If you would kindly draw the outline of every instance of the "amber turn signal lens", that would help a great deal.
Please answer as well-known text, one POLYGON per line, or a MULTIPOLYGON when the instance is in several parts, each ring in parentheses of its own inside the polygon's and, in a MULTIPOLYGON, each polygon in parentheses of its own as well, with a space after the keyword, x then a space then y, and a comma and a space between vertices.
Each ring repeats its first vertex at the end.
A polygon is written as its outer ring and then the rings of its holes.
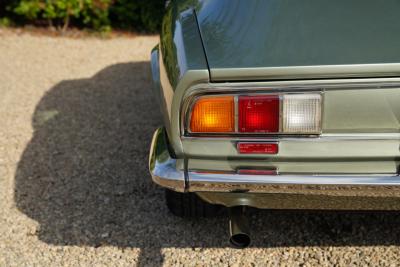
POLYGON ((223 96, 219 97, 208 97, 200 98, 193 106, 191 115, 190 128, 191 132, 196 133, 205 133, 203 132, 211 133, 234 132, 234 100, 233 96, 223 96))

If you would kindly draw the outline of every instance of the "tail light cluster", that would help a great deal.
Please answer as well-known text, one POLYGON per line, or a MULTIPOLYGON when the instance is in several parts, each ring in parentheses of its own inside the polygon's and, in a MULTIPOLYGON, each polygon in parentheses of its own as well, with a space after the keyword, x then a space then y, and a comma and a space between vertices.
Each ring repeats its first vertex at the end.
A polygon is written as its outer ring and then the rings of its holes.
POLYGON ((190 133, 215 133, 238 134, 246 133, 251 134, 316 134, 320 133, 321 127, 321 104, 322 98, 320 93, 305 93, 303 94, 287 94, 273 95, 269 94, 224 96, 220 95, 208 96, 203 96, 196 99, 191 109, 188 129, 190 133))

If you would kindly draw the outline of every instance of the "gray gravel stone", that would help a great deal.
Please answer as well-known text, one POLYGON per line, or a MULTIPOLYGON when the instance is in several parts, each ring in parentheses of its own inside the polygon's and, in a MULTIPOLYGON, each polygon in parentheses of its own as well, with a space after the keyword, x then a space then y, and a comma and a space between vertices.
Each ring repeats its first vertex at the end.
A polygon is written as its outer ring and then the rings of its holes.
POLYGON ((147 170, 147 156, 152 133, 161 123, 158 107, 152 96, 148 62, 150 50, 158 42, 158 37, 144 36, 106 40, 92 38, 80 39, 52 38, 0 30, 0 266, 205 266, 398 266, 400 252, 398 227, 400 220, 399 213, 338 213, 254 211, 251 217, 254 240, 251 247, 243 250, 231 249, 227 242, 227 219, 223 217, 196 221, 179 219, 168 213, 163 200, 163 190, 152 183, 147 170))

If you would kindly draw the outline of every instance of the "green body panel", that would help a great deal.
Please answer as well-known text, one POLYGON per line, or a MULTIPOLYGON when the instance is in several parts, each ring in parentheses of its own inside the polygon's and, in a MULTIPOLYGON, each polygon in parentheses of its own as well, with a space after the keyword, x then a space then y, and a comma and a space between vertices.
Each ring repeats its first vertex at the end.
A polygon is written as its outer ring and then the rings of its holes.
POLYGON ((269 79, 296 78, 344 77, 397 76, 400 72, 400 34, 400 17, 398 13, 400 2, 396 0, 377 1, 373 0, 307 0, 303 1, 291 0, 217 0, 205 0, 196 10, 212 80, 239 80, 268 78, 269 79))
POLYGON ((194 1, 186 1, 180 0, 168 8, 163 21, 160 39, 160 46, 163 62, 170 85, 175 90, 188 71, 199 70, 208 70, 207 63, 203 49, 198 27, 192 6, 194 1))
POLYGON ((377 1, 347 1, 309 0, 305 1, 285 0, 254 0, 183 1, 173 1, 169 6, 163 24, 159 49, 154 50, 152 56, 152 66, 156 92, 159 98, 169 142, 181 169, 186 163, 189 170, 235 171, 241 168, 276 168, 280 173, 339 174, 397 174, 400 158, 400 79, 400 30, 399 1, 388 0, 383 4, 377 1), (323 114, 321 135, 309 137, 286 136, 282 138, 275 136, 258 136, 260 141, 279 141, 279 153, 275 155, 239 155, 236 149, 236 143, 251 137, 218 137, 196 138, 183 135, 184 103, 188 96, 199 93, 231 92, 232 88, 249 93, 255 89, 265 92, 278 91, 299 92, 308 91, 323 93, 323 114))
POLYGON ((322 128, 324 133, 399 133, 400 129, 400 88, 392 88, 388 89, 378 88, 366 89, 325 91, 324 111, 322 128))
POLYGON ((382 160, 395 159, 400 156, 399 149, 400 142, 397 135, 397 141, 393 136, 393 140, 365 140, 354 138, 351 140, 342 140, 334 139, 330 140, 307 138, 309 139, 295 139, 295 138, 279 140, 279 153, 275 155, 255 154, 239 154, 236 148, 236 143, 239 139, 236 138, 232 140, 210 139, 201 140, 200 138, 196 139, 185 139, 183 142, 185 149, 185 154, 189 157, 194 158, 227 159, 225 158, 236 159, 267 159, 275 162, 281 160, 312 160, 316 161, 323 160, 337 160, 344 159, 348 160, 357 159, 363 160, 374 159, 382 160))
POLYGON ((396 0, 386 0, 382 2, 374 0, 308 0, 302 1, 290 0, 219 0, 207 0, 196 10, 210 68, 241 68, 328 65, 363 64, 390 63, 400 63, 400 18, 399 14, 400 2, 396 0))
POLYGON ((160 99, 165 126, 171 143, 178 155, 182 155, 182 150, 180 136, 176 134, 179 130, 180 126, 180 122, 179 115, 181 102, 186 89, 195 84, 209 81, 209 75, 208 68, 195 16, 193 7, 196 6, 196 1, 178 0, 169 5, 163 21, 160 39, 159 61, 160 99))
POLYGON ((343 174, 391 174, 396 173, 398 166, 398 161, 391 159, 384 160, 380 159, 366 158, 362 160, 358 158, 354 160, 350 159, 332 159, 328 160, 316 159, 310 159, 306 160, 297 158, 293 160, 287 159, 276 161, 272 159, 251 159, 247 158, 237 159, 206 159, 190 158, 188 161, 188 169, 192 171, 206 171, 210 170, 228 172, 234 172, 240 169, 276 169, 279 174, 311 174, 315 175, 336 174, 338 175, 343 174))

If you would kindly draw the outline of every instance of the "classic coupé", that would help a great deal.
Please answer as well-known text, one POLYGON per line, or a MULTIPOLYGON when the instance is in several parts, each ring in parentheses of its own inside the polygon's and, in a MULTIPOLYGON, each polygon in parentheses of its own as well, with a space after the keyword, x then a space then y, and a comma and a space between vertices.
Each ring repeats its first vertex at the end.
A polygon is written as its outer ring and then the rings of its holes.
POLYGON ((162 28, 160 43, 152 52, 151 62, 155 91, 163 113, 164 126, 155 132, 150 153, 150 171, 154 182, 166 188, 166 202, 173 214, 181 216, 200 216, 213 215, 222 205, 231 209, 231 243, 244 248, 250 242, 243 212, 245 207, 272 209, 354 209, 370 210, 400 209, 400 181, 399 172, 400 150, 400 2, 395 0, 304 0, 175 0, 168 5, 162 28))

